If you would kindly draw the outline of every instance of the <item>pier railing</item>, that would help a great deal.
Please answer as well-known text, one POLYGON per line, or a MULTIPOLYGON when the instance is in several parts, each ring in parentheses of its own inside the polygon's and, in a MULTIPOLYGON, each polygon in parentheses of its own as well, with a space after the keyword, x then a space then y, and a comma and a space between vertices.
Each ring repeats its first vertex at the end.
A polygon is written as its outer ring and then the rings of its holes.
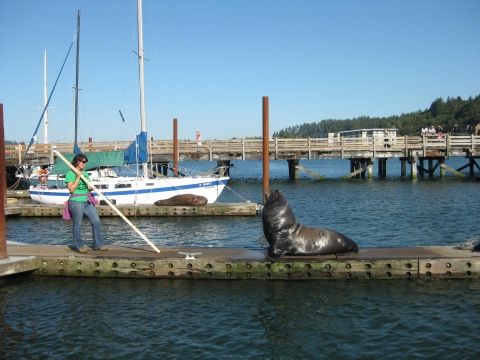
MULTIPOLYGON (((318 138, 284 139, 275 138, 269 140, 269 158, 277 159, 360 158, 381 158, 414 156, 418 157, 453 156, 480 156, 480 136, 469 135, 463 136, 451 135, 431 136, 376 137, 356 138, 318 138)), ((179 152, 180 160, 250 160, 261 159, 263 155, 262 139, 234 139, 232 140, 205 140, 199 147, 196 141, 179 141, 179 152)), ((73 143, 51 143, 49 144, 33 144, 25 158, 25 163, 39 163, 54 162, 54 150, 64 153, 73 153, 73 143)), ((174 149, 172 140, 149 140, 150 153, 154 160, 161 162, 172 161, 174 149)), ((123 150, 130 145, 132 141, 111 141, 107 142, 82 142, 78 144, 84 153, 103 151, 123 150)), ((24 157, 27 146, 26 144, 5 145, 6 164, 18 164, 24 157)))

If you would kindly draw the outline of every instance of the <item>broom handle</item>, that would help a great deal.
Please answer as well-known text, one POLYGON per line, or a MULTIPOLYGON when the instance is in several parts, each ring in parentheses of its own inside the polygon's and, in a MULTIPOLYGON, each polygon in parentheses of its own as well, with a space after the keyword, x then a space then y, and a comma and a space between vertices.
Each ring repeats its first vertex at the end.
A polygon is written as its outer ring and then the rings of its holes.
MULTIPOLYGON (((89 184, 100 197, 103 200, 130 226, 158 253, 160 253, 160 251, 143 233, 120 212, 110 200, 105 197, 101 191, 100 191, 84 177, 82 173, 81 177, 87 184, 89 184)), ((55 154, 59 156, 72 170, 76 172, 75 167, 61 154, 56 150, 54 150, 55 154)))

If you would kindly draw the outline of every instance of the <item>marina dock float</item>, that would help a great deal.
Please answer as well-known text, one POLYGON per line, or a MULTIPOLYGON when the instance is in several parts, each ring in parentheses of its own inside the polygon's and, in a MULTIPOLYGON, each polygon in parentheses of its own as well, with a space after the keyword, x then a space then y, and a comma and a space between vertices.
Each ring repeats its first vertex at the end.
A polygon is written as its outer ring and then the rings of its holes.
POLYGON ((7 198, 26 198, 30 199, 29 190, 7 190, 7 198))
MULTIPOLYGON (((245 202, 243 203, 214 203, 201 206, 166 206, 144 205, 116 205, 116 208, 126 217, 132 216, 137 217, 194 216, 255 216, 261 211, 262 205, 255 203, 245 202)), ((25 217, 61 217, 64 210, 64 205, 19 204, 9 204, 5 205, 5 215, 15 215, 25 217)), ((109 205, 97 205, 97 210, 100 217, 104 217, 119 216, 109 205)))
POLYGON ((342 256, 285 256, 276 262, 268 261, 265 248, 222 248, 200 247, 160 247, 160 254, 145 246, 110 246, 107 252, 90 250, 85 254, 76 252, 65 245, 30 245, 8 242, 7 247, 9 261, 0 261, 0 276, 23 272, 35 275, 52 276, 163 279, 208 279, 231 280, 251 279, 264 280, 335 280, 450 279, 478 279, 480 275, 480 253, 474 253, 469 250, 458 250, 445 246, 410 247, 394 248, 360 248, 359 253, 342 256))

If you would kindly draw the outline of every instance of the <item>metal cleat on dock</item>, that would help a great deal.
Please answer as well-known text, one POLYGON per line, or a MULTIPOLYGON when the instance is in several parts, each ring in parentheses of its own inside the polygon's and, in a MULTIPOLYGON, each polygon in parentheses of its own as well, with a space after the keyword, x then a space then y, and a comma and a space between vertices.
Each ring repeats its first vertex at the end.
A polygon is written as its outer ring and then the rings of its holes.
POLYGON ((201 255, 202 254, 201 252, 195 253, 183 252, 179 252, 179 254, 185 255, 185 259, 187 260, 191 260, 195 259, 196 254, 197 255, 201 255))

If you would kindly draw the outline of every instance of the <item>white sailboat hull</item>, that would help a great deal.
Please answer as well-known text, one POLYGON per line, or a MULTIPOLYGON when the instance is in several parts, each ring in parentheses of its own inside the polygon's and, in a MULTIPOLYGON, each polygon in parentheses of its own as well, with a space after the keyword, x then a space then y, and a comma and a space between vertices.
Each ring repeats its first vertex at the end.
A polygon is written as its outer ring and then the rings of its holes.
MULTIPOLYGON (((131 180, 103 181, 92 181, 91 183, 106 197, 117 205, 152 205, 159 200, 164 200, 180 194, 192 194, 206 197, 209 204, 215 202, 220 195, 229 179, 228 177, 202 177, 168 178, 158 179, 143 179, 135 178, 131 180)), ((69 199, 69 192, 67 188, 61 189, 39 189, 32 186, 29 190, 30 197, 33 201, 44 204, 53 204, 62 205, 69 199)), ((100 200, 98 194, 94 193, 95 197, 100 200)))

